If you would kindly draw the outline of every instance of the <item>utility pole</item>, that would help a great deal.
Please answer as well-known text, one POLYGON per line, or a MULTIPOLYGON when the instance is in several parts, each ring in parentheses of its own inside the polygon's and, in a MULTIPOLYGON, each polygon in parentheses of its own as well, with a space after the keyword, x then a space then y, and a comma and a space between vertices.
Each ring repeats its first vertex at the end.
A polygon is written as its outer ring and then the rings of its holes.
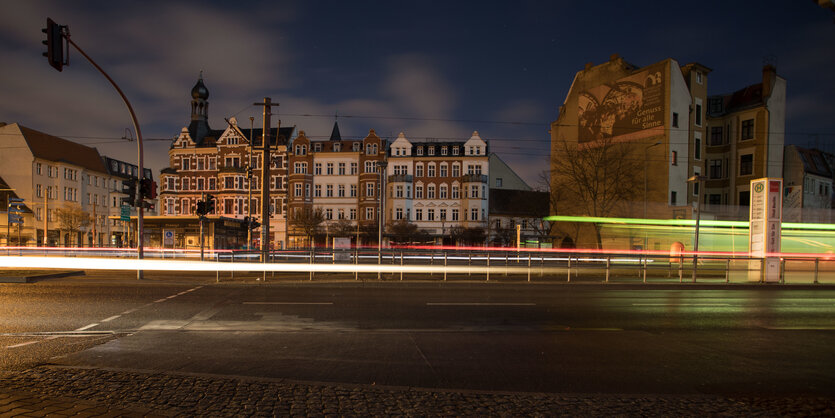
POLYGON ((247 224, 247 251, 251 251, 252 229, 251 224, 252 226, 252 182, 253 172, 252 161, 253 131, 254 117, 249 117, 251 124, 249 139, 248 154, 248 162, 247 177, 248 185, 247 214, 248 223, 247 224))
MULTIPOLYGON (((265 97, 263 103, 254 103, 253 106, 263 106, 263 127, 262 146, 263 155, 262 159, 261 184, 261 232, 260 249, 263 264, 268 262, 270 246, 270 189, 269 185, 271 141, 270 139, 271 109, 272 106, 279 106, 279 103, 272 103, 270 97, 265 97)), ((280 133, 280 120, 277 131, 277 138, 280 133)))

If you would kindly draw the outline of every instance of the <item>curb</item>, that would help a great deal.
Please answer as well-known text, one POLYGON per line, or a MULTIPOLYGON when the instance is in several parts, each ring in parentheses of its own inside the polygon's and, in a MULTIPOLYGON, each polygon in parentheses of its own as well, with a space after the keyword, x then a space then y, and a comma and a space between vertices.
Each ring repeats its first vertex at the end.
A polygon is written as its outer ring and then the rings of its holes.
POLYGON ((70 277, 84 275, 87 273, 81 270, 76 271, 72 271, 46 274, 38 274, 26 276, 12 276, 0 277, 0 283, 31 283, 46 279, 70 277))

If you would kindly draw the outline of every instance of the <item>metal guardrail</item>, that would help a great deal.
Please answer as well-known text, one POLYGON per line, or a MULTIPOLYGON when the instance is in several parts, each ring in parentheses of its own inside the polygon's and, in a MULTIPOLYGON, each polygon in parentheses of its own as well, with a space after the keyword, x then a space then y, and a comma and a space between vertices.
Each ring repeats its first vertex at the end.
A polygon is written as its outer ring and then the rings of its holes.
MULTIPOLYGON (((381 253, 383 278, 391 279, 512 281, 591 282, 692 283, 693 255, 672 255, 636 252, 569 252, 532 249, 510 250, 385 248, 381 253)), ((356 279, 377 277, 377 273, 360 272, 355 266, 377 266, 378 255, 377 249, 354 249, 336 250, 320 248, 309 248, 300 250, 270 251, 268 262, 272 264, 293 264, 298 272, 300 265, 315 265, 332 264, 335 268, 323 273, 312 267, 304 270, 311 280, 317 278, 356 279), (339 265, 347 267, 340 272, 339 265)), ((730 283, 761 281, 764 263, 761 258, 735 254, 721 255, 699 253, 696 280, 701 283, 730 283)), ((813 254, 781 256, 780 283, 835 283, 835 256, 813 254)), ((136 249, 0 247, 0 256, 45 256, 135 259, 136 249)), ((206 260, 217 262, 218 281, 222 272, 228 272, 231 278, 240 267, 223 269, 222 263, 252 264, 252 272, 264 271, 259 251, 215 250, 207 252, 206 260)), ((199 261, 199 250, 146 249, 146 259, 199 261)))

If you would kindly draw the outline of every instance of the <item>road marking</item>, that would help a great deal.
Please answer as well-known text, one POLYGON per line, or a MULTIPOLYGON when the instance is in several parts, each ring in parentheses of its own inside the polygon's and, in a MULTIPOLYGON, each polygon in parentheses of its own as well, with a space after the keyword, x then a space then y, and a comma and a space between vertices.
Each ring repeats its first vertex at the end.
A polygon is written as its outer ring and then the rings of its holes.
POLYGON ((536 306, 536 303, 491 303, 487 302, 483 303, 469 302, 427 302, 426 305, 429 306, 536 306))
POLYGON ((77 329, 74 331, 82 331, 95 327, 99 325, 98 323, 94 323, 77 329))
POLYGON ((40 342, 38 341, 29 341, 27 342, 21 343, 13 345, 7 346, 6 347, 7 349, 12 348, 16 348, 32 344, 40 342))
POLYGON ((167 298, 164 298, 154 301, 154 303, 158 303, 163 302, 167 300, 167 298))
POLYGON ((333 305, 333 302, 242 302, 242 304, 247 305, 333 305))
POLYGON ((101 322, 108 322, 116 319, 122 316, 120 315, 115 315, 113 316, 112 316, 102 320, 101 322))
POLYGON ((632 306, 684 306, 709 307, 732 306, 727 303, 633 303, 632 306))

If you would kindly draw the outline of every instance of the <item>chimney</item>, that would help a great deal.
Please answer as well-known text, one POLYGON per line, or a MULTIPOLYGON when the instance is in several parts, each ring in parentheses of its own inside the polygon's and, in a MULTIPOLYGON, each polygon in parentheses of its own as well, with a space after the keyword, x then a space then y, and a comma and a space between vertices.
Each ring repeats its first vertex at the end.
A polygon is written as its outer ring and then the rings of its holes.
POLYGON ((587 62, 585 65, 585 69, 586 71, 590 69, 594 66, 593 62, 587 62))
POLYGON ((770 97, 772 91, 772 87, 776 79, 776 68, 770 64, 766 64, 763 68, 763 73, 762 84, 763 86, 762 95, 764 99, 770 97))

